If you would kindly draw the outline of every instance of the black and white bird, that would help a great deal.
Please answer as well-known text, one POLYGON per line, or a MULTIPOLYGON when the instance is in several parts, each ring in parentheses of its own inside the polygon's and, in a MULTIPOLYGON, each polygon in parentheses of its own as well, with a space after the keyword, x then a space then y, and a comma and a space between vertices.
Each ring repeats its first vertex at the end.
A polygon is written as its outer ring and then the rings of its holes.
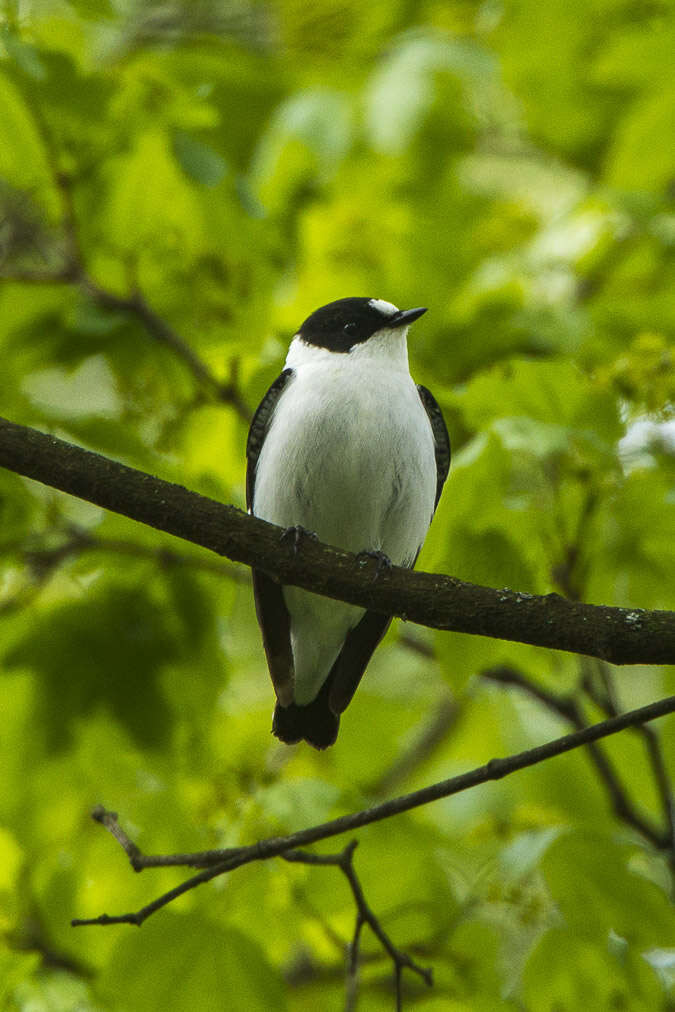
MULTIPOLYGON (((426 309, 401 310, 379 298, 343 298, 317 309, 303 323, 291 343, 283 372, 270 387, 253 417, 247 444, 247 506, 251 514, 282 527, 302 529, 316 534, 321 541, 355 553, 375 554, 400 566, 412 567, 424 542, 450 466, 450 443, 441 411, 430 391, 414 383, 408 366, 407 331, 426 309)), ((305 740, 319 750, 335 743, 340 719, 392 618, 288 586, 282 586, 260 571, 252 571, 257 615, 277 700, 272 732, 286 744, 305 740)))

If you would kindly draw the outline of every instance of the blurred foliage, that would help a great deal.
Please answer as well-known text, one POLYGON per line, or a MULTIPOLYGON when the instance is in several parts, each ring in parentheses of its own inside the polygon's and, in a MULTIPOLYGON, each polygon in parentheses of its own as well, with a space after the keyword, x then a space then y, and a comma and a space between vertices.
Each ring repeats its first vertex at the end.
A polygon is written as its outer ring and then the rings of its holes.
MULTIPOLYGON (((452 472, 420 564, 478 582, 619 605, 672 608, 675 564, 673 369, 673 5, 666 0, 462 0, 357 4, 356 0, 198 0, 3 0, 0 23, 0 414, 59 434, 228 502, 243 503, 245 418, 281 367, 288 339, 307 312, 336 297, 360 294, 431 308, 409 341, 414 376, 433 389, 444 409, 456 451, 452 472)), ((568 725, 524 689, 499 687, 480 674, 496 663, 511 665, 538 690, 578 694, 589 720, 602 716, 602 698, 633 706, 674 690, 672 671, 642 668, 611 672, 584 659, 520 646, 399 626, 388 635, 344 720, 339 744, 325 755, 278 745, 269 735, 272 700, 246 574, 148 530, 5 473, 0 474, 0 674, 2 685, 0 832, 0 1009, 95 1010, 343 1009, 343 947, 353 932, 354 906, 337 870, 275 863, 249 867, 183 898, 135 933, 119 928, 70 929, 69 918, 135 909, 180 879, 171 869, 134 876, 111 840, 87 815, 97 801, 115 809, 144 850, 175 851, 229 845, 295 829, 405 790, 562 733, 568 725), (420 745, 451 692, 453 721, 420 745)), ((651 839, 614 816, 607 787, 587 754, 575 754, 361 832, 356 865, 369 901, 396 942, 435 968, 435 988, 405 977, 406 1008, 530 1012, 673 1008, 675 971, 672 865, 651 839)), ((665 824, 654 754, 674 773, 673 718, 660 722, 658 746, 628 732, 605 746, 625 798, 649 823, 665 824)), ((365 931, 359 1010, 392 1009, 391 966, 365 931)))

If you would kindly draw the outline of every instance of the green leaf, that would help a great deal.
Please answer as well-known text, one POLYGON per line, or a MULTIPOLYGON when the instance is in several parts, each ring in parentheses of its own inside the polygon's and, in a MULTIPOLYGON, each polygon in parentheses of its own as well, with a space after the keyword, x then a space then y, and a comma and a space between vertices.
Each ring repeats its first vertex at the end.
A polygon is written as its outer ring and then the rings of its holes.
POLYGON ((9 57, 14 61, 21 71, 36 80, 44 80, 48 74, 44 63, 35 47, 21 40, 18 36, 14 34, 9 25, 5 24, 0 27, 0 42, 4 47, 9 57))
POLYGON ((437 101, 443 108, 445 130, 451 132, 455 143, 465 130, 466 104, 461 101, 461 91, 450 88, 448 94, 443 94, 441 74, 465 83, 471 91, 486 93, 491 84, 494 72, 494 62, 485 50, 468 40, 446 38, 418 33, 404 38, 387 57, 374 74, 368 90, 366 115, 369 138, 376 149, 397 153, 405 150, 417 132, 426 125, 429 113, 437 101))
POLYGON ((536 140, 573 159, 590 161, 606 130, 606 119, 617 100, 615 96, 594 87, 591 79, 594 59, 611 40, 612 29, 621 29, 621 19, 611 20, 608 7, 600 0, 595 0, 583 9, 567 0, 552 0, 544 6, 526 2, 513 8, 509 17, 501 19, 496 34, 506 83, 518 94, 529 131, 536 140), (590 29, 591 24, 606 29, 595 35, 590 29))
POLYGON ((335 786, 318 779, 301 778, 285 783, 278 783, 258 792, 256 799, 265 815, 276 825, 281 826, 284 832, 290 832, 294 826, 308 826, 328 819, 339 796, 335 786))
POLYGON ((114 5, 111 0, 70 0, 71 4, 78 13, 83 17, 99 20, 103 17, 114 15, 114 5))
POLYGON ((294 96, 280 107, 269 127, 262 137, 254 159, 252 178, 255 192, 266 208, 276 211, 286 209, 305 187, 324 184, 334 176, 347 152, 352 139, 352 109, 346 96, 337 92, 314 90, 294 96))
POLYGON ((142 931, 121 938, 98 984, 100 993, 123 1008, 142 1009, 146 1012, 195 1012, 219 1012, 232 1001, 247 1012, 267 1012, 271 1009, 283 1010, 288 1008, 281 976, 273 969, 263 949, 244 933, 197 914, 179 915, 165 911, 144 926, 142 931))
POLYGON ((672 483, 665 468, 646 467, 636 469, 616 487, 603 503, 597 518, 597 539, 593 545, 593 561, 588 588, 593 600, 599 600, 598 595, 608 602, 628 606, 638 601, 645 607, 671 608, 670 577, 675 560, 675 520, 672 507, 672 483))
POLYGON ((56 368, 35 371, 25 382, 25 392, 34 404, 46 413, 74 418, 101 415, 117 415, 120 411, 120 401, 114 383, 114 378, 107 362, 102 355, 87 357, 75 370, 68 371, 56 368))
POLYGON ((640 951, 653 947, 667 947, 675 945, 675 912, 669 900, 653 882, 627 868, 628 848, 596 834, 575 832, 562 836, 547 850, 541 866, 550 890, 570 931, 602 945, 612 932, 640 951))
POLYGON ((4 947, 0 952, 0 1001, 2 1009, 13 1009, 18 1007, 11 1001, 21 989, 23 983, 38 972, 41 962, 41 955, 36 952, 18 952, 4 947))
POLYGON ((27 190, 36 190, 42 193, 50 187, 51 179, 46 157, 43 141, 22 95, 7 75, 0 70, 0 134, 4 140, 0 147, 0 176, 15 186, 27 190))
MULTIPOLYGON (((490 1012, 497 1009, 514 1011, 522 1007, 516 999, 512 1002, 504 998, 504 986, 501 973, 500 933, 497 925, 490 923, 488 919, 483 920, 470 914, 458 924, 452 935, 451 957, 455 967, 452 990, 457 992, 460 999, 456 1006, 457 1012, 463 1012, 469 1007, 477 1012, 490 1012)), ((439 1001, 438 1012, 443 1012, 443 1004, 439 1001)))
POLYGON ((0 469, 0 547, 10 546, 22 542, 34 522, 36 505, 33 497, 23 481, 16 474, 0 469))
POLYGON ((174 154, 186 174, 199 183, 209 186, 216 186, 223 180, 228 172, 228 167, 225 159, 207 144, 184 131, 175 131, 172 142, 174 154))
POLYGON ((55 607, 30 619, 23 636, 3 655, 7 669, 26 667, 35 670, 41 678, 42 692, 40 701, 45 735, 51 749, 62 749, 68 745, 73 727, 90 712, 104 706, 124 724, 138 741, 151 747, 166 736, 170 712, 158 686, 159 676, 165 664, 176 656, 175 634, 170 625, 169 617, 143 585, 129 586, 109 582, 85 598, 55 607))
POLYGON ((675 132, 675 92, 670 81, 670 87, 652 94, 643 102, 634 106, 631 114, 623 122, 614 142, 608 162, 608 183, 614 187, 636 191, 653 190, 665 192, 673 177, 673 160, 667 144, 663 143, 664 138, 673 136, 675 132))
POLYGON ((436 544, 437 530, 431 535, 436 567, 472 582, 533 592, 542 590, 541 538, 541 526, 531 503, 532 497, 545 495, 545 482, 539 470, 526 465, 522 475, 494 436, 488 439, 480 437, 455 455, 441 512, 434 522, 443 541, 442 549, 436 544))
POLYGON ((166 133, 159 128, 146 131, 138 137, 131 154, 110 160, 108 176, 108 201, 104 213, 105 229, 108 240, 116 249, 138 255, 147 247, 165 247, 174 252, 179 248, 184 256, 192 256, 203 241, 204 233, 202 212, 196 194, 177 165, 166 133), (163 227, 158 235, 157 224, 160 220, 163 227))
POLYGON ((462 393, 460 402, 466 421, 472 428, 480 428, 497 417, 509 420, 511 428, 502 430, 505 437, 519 437, 515 449, 521 449, 525 437, 530 435, 529 452, 545 455, 564 449, 565 440, 561 427, 567 430, 567 440, 583 440, 585 446, 606 451, 622 434, 615 397, 605 388, 597 386, 572 362, 541 363, 516 359, 478 375, 462 393), (535 421, 543 424, 540 431, 535 428, 535 421), (512 428, 516 424, 521 428, 519 433, 512 428))
POLYGON ((590 941, 585 934, 569 928, 553 928, 546 933, 529 958, 524 975, 524 994, 526 1002, 538 1012, 557 1012, 561 1009, 576 1009, 587 1008, 604 1012, 622 1008, 645 1012, 666 1007, 664 991, 656 974, 643 958, 633 952, 622 952, 620 947, 613 951, 607 940, 590 941))

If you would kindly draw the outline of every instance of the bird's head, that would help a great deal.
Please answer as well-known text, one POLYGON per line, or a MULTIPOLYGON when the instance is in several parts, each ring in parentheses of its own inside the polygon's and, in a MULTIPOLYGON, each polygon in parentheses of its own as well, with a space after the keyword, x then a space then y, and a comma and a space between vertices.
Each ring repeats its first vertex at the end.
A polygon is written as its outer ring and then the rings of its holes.
POLYGON ((373 298, 360 297, 338 299, 314 311, 303 323, 296 335, 302 343, 338 353, 349 353, 361 346, 382 338, 385 345, 388 337, 395 334, 405 340, 408 326, 426 312, 426 308, 400 310, 389 302, 373 298))

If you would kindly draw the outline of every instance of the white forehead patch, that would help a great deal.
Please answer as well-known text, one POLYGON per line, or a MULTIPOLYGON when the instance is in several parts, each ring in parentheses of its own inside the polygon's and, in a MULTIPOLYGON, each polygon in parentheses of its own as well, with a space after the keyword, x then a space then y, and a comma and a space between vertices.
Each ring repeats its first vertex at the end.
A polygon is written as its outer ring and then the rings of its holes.
POLYGON ((392 316, 398 312, 398 308, 389 302, 375 298, 369 300, 369 304, 371 307, 385 316, 392 316))

